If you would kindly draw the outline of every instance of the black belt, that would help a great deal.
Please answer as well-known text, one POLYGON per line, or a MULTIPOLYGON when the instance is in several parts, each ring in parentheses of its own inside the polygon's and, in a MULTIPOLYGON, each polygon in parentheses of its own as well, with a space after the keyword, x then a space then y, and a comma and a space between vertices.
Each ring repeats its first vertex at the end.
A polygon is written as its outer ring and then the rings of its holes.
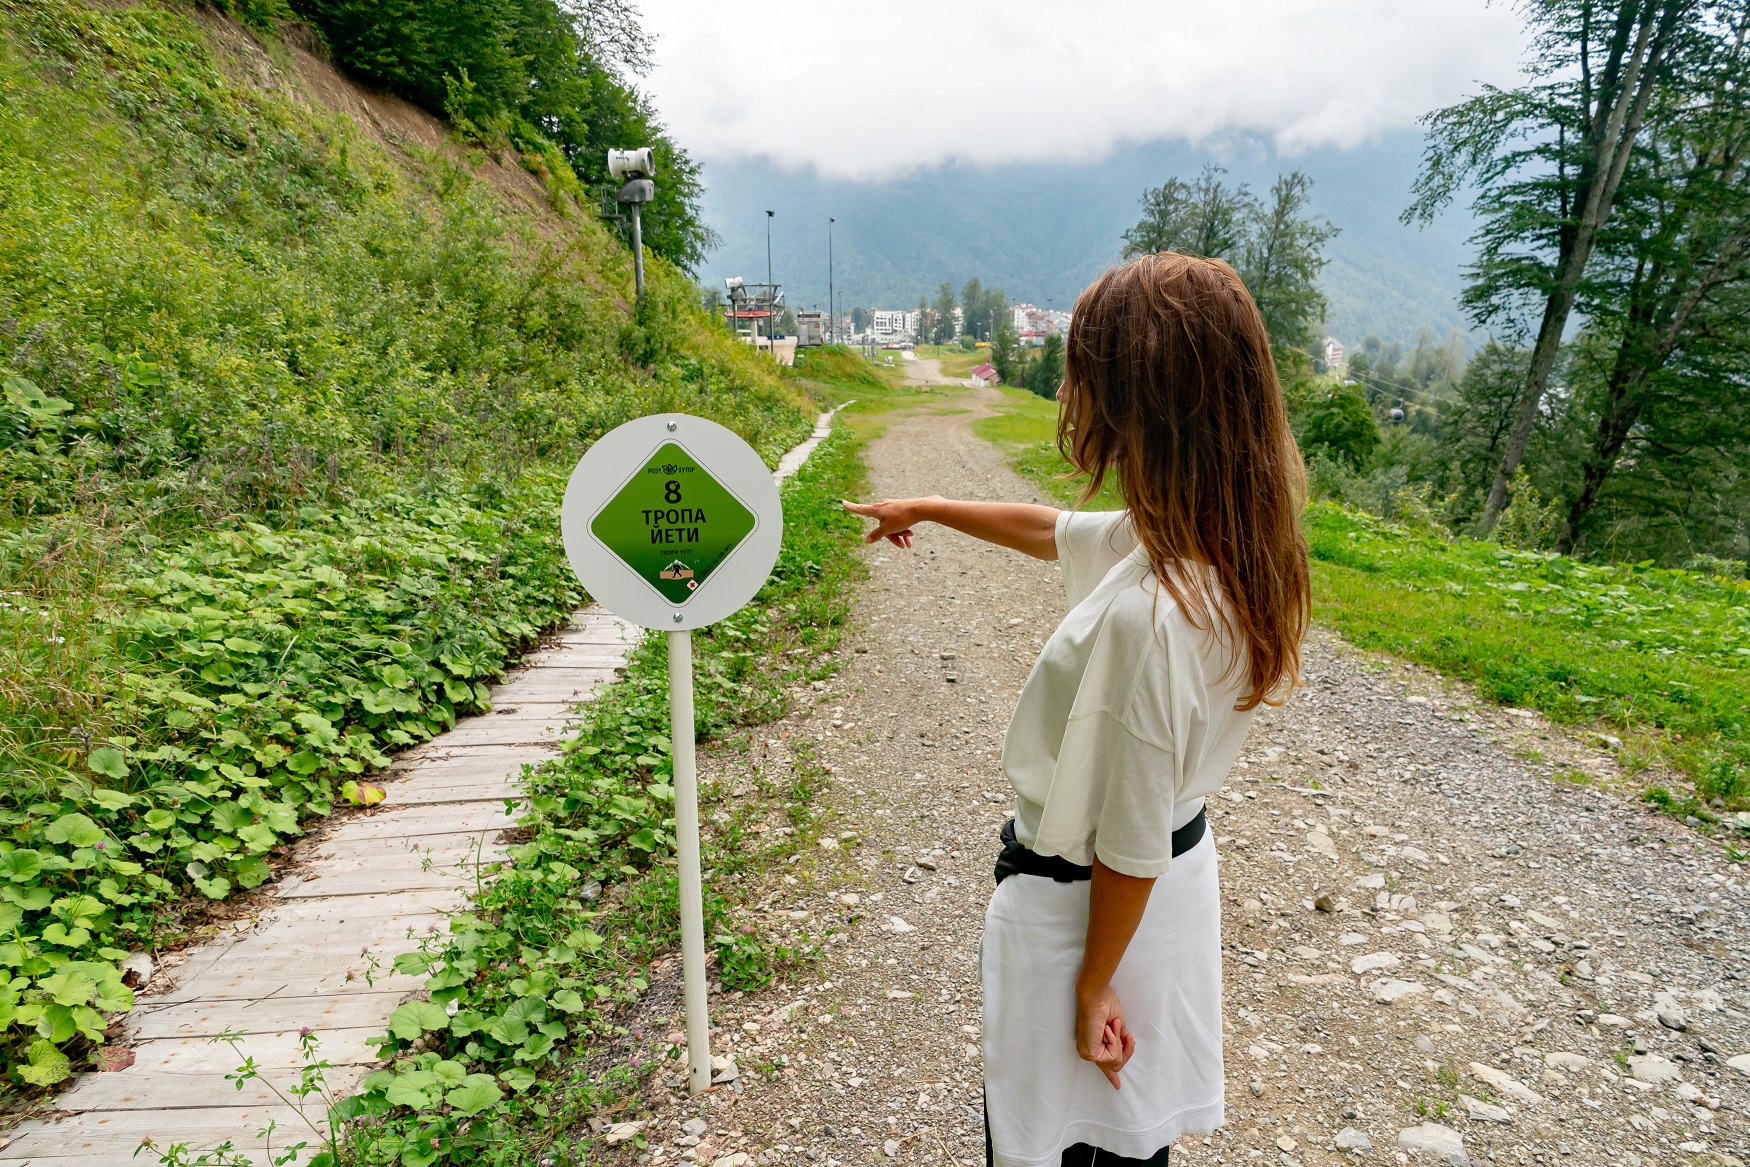
MULTIPOLYGON (((995 878, 998 885, 1011 875, 1022 874, 1046 877, 1061 883, 1066 883, 1092 879, 1092 867, 1074 864, 1060 856, 1043 856, 1019 843, 1016 837, 1014 819, 1005 821, 1001 831, 1002 850, 995 865, 995 878)), ((1171 856, 1176 859, 1200 843, 1206 830, 1206 813, 1201 807, 1195 817, 1173 832, 1171 838, 1171 856)))

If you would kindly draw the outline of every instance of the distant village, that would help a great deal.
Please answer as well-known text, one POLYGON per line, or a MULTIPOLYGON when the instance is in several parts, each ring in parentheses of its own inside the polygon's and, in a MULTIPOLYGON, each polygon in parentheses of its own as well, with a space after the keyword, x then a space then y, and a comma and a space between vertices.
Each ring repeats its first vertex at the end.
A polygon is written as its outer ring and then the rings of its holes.
MULTIPOLYGON (((918 342, 920 328, 925 314, 922 309, 875 309, 868 312, 866 322, 861 321, 859 313, 850 314, 840 321, 850 344, 872 344, 883 347, 901 347, 918 342)), ((1068 312, 1043 309, 1028 302, 1011 306, 1010 325, 1021 343, 1039 345, 1051 333, 1065 334, 1071 317, 1068 312)), ((960 340, 964 334, 964 308, 956 307, 953 312, 955 341, 960 340)))

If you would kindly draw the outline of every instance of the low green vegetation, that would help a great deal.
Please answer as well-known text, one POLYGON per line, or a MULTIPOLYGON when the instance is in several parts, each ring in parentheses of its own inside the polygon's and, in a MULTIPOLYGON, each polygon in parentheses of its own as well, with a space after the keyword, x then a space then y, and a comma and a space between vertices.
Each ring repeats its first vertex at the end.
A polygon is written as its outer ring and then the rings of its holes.
POLYGON ((8 0, 0 6, 0 568, 0 1053, 9 1087, 51 1085, 79 1067, 130 997, 116 965, 129 951, 173 945, 201 923, 204 904, 268 879, 285 842, 346 797, 397 748, 426 739, 486 704, 485 682, 581 599, 559 547, 555 515, 566 472, 593 439, 625 419, 672 408, 716 418, 746 436, 770 461, 810 429, 808 400, 697 314, 685 278, 654 259, 647 307, 630 313, 630 258, 569 194, 524 211, 493 188, 529 178, 475 150, 399 148, 315 104, 290 70, 255 88, 260 54, 238 61, 241 28, 167 4, 89 6, 76 0, 8 0))
MULTIPOLYGON (((1750 688, 1750 584, 1730 577, 1639 565, 1593 565, 1566 556, 1452 536, 1409 496, 1400 500, 1400 513, 1416 526, 1397 523, 1328 500, 1312 503, 1304 518, 1312 556, 1316 618, 1360 646, 1393 653, 1473 683, 1488 700, 1540 710, 1559 722, 1585 726, 1622 742, 1616 753, 1630 767, 1669 764, 1689 778, 1692 792, 1652 789, 1649 797, 1670 809, 1707 818, 1717 811, 1750 808, 1750 747, 1745 744, 1750 688)), ((1065 506, 1080 495, 1053 443, 1056 406, 1009 390, 1003 413, 977 423, 978 433, 1005 449, 1017 470, 1065 506)), ((1123 505, 1109 488, 1089 505, 1098 509, 1123 505)))
MULTIPOLYGON (((1081 483, 1068 476, 1068 468, 1057 448, 1055 439, 1058 408, 1056 403, 1023 390, 1005 386, 1001 390, 1004 400, 998 413, 973 423, 974 432, 1006 453, 1011 465, 1047 497, 1065 506, 1075 505, 1080 498, 1081 483)), ((1117 509, 1124 506, 1111 479, 1088 505, 1089 509, 1117 509)))
MULTIPOLYGON (((649 1046, 628 1033, 626 1017, 647 988, 651 963, 678 948, 665 638, 651 635, 633 656, 623 678, 593 699, 562 758, 528 770, 527 841, 445 934, 395 961, 397 971, 427 974, 426 993, 396 1010, 381 1047, 388 1064, 337 1110, 354 1162, 369 1164, 566 1164, 590 1162, 588 1117, 655 1067, 643 1056, 602 1059, 601 1050, 649 1046)), ((694 637, 697 730, 701 744, 782 715, 808 683, 828 674, 863 561, 852 552, 863 525, 838 506, 864 489, 857 438, 842 429, 821 446, 784 490, 785 536, 778 566, 752 605, 694 637)), ((827 774, 805 751, 792 747, 793 764, 757 773, 731 797, 727 779, 705 786, 708 940, 724 990, 755 989, 814 960, 823 939, 768 935, 739 902, 753 875, 812 846, 824 813, 818 798, 827 774)))
POLYGON ((1540 709, 1556 721, 1592 727, 1622 740, 1621 757, 1632 765, 1661 760, 1682 770, 1694 782, 1694 797, 1665 797, 1665 803, 1696 813, 1750 806, 1750 749, 1745 742, 1750 694, 1750 584, 1727 577, 1641 565, 1593 565, 1553 553, 1523 550, 1394 524, 1329 502, 1319 502, 1306 513, 1318 616, 1359 646, 1386 650, 1474 683, 1482 695, 1503 704, 1540 709))

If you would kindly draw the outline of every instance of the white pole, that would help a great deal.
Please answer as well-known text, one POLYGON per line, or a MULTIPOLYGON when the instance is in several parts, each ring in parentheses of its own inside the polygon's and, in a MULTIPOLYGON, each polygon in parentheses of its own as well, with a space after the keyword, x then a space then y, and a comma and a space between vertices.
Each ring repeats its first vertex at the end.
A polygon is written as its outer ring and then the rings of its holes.
POLYGON ((690 1093, 697 1095, 710 1087, 712 1074, 707 1003, 696 765, 692 662, 690 631, 668 631, 671 726, 683 972, 690 1093))

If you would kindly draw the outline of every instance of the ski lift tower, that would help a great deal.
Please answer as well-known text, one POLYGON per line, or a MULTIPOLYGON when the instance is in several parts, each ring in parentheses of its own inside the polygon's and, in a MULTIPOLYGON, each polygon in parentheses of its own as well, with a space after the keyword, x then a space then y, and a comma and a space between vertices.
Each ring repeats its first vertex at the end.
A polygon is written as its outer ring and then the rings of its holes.
POLYGON ((762 327, 769 346, 777 318, 784 306, 785 298, 782 286, 770 283, 748 283, 739 277, 729 277, 724 281, 731 301, 727 315, 733 329, 739 335, 745 336, 757 349, 762 327))

